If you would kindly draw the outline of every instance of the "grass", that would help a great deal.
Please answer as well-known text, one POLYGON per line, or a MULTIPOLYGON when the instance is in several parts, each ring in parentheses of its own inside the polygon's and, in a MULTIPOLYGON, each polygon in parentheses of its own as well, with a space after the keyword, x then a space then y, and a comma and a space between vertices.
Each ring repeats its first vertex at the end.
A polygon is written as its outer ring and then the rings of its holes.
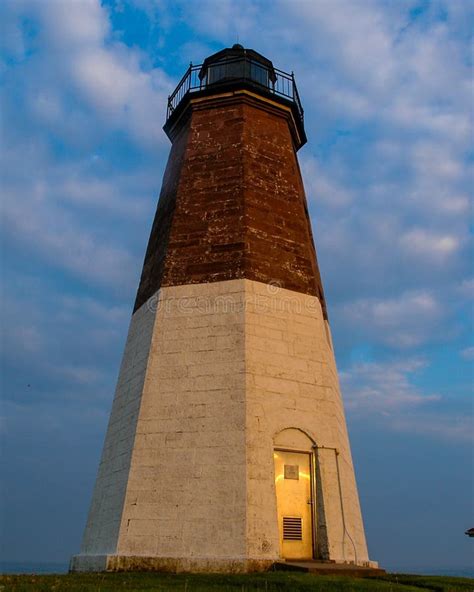
POLYGON ((236 575, 202 574, 120 573, 88 574, 40 575, 0 575, 0 592, 164 592, 310 592, 359 592, 363 591, 412 592, 432 591, 437 592, 474 592, 474 579, 449 577, 391 574, 375 579, 358 579, 345 576, 317 576, 309 574, 281 572, 271 573, 236 575))

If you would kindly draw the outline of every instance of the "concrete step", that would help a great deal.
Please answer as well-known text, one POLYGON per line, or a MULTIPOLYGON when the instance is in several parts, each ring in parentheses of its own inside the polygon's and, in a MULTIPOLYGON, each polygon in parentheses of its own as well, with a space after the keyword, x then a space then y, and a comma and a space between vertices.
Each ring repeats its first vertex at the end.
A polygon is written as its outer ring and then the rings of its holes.
POLYGON ((281 571, 297 571, 321 575, 341 575, 353 577, 376 577, 386 574, 385 569, 360 566, 352 564, 345 564, 332 562, 318 561, 278 561, 273 566, 274 570, 281 571))

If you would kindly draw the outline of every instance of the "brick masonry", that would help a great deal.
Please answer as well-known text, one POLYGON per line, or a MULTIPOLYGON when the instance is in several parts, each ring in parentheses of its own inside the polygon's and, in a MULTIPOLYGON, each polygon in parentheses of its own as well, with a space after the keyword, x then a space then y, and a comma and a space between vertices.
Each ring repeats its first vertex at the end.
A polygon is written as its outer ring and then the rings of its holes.
POLYGON ((268 283, 319 297, 327 317, 322 285, 316 258, 307 206, 288 112, 252 95, 239 96, 230 93, 224 98, 212 97, 190 105, 173 137, 173 144, 165 174, 159 202, 151 233, 135 305, 135 311, 162 286, 211 282, 242 278, 268 283))

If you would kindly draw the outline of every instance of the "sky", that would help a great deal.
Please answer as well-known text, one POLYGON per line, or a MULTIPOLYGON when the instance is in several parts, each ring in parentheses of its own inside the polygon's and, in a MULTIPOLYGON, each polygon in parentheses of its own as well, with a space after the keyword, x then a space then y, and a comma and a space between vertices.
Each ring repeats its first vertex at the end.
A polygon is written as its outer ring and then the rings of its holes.
POLYGON ((170 144, 162 129, 167 99, 189 64, 237 42, 262 53, 285 71, 294 71, 304 110, 308 143, 299 154, 328 305, 370 555, 387 568, 461 569, 472 562, 474 543, 463 532, 474 525, 473 490, 473 383, 472 296, 474 289, 471 228, 472 156, 472 70, 469 38, 474 6, 467 0, 199 0, 3 0, 0 9, 2 247, 1 370, 0 436, 1 440, 0 557, 5 561, 65 562, 79 550, 139 276, 170 144))

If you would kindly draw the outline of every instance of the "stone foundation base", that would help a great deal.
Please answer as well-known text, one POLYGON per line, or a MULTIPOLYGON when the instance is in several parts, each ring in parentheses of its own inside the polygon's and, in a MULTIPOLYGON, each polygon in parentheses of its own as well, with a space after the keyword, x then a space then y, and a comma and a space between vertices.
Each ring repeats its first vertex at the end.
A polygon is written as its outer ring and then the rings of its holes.
POLYGON ((199 573, 242 573, 268 571, 277 560, 247 559, 221 559, 199 558, 171 558, 136 556, 106 555, 77 555, 72 557, 70 564, 70 572, 98 572, 105 571, 109 572, 130 571, 150 571, 174 573, 186 572, 199 573))
POLYGON ((367 577, 378 577, 386 574, 385 570, 375 566, 376 562, 364 562, 363 564, 347 563, 341 563, 337 562, 312 560, 313 561, 292 561, 286 562, 282 561, 275 563, 273 569, 276 571, 294 571, 319 575, 337 575, 366 578, 367 577))
POLYGON ((278 559, 274 565, 279 569, 286 565, 289 566, 302 565, 306 566, 311 565, 322 565, 342 567, 357 567, 373 569, 379 569, 379 562, 370 560, 364 561, 339 561, 333 560, 311 559, 304 559, 300 560, 296 559, 278 559))

